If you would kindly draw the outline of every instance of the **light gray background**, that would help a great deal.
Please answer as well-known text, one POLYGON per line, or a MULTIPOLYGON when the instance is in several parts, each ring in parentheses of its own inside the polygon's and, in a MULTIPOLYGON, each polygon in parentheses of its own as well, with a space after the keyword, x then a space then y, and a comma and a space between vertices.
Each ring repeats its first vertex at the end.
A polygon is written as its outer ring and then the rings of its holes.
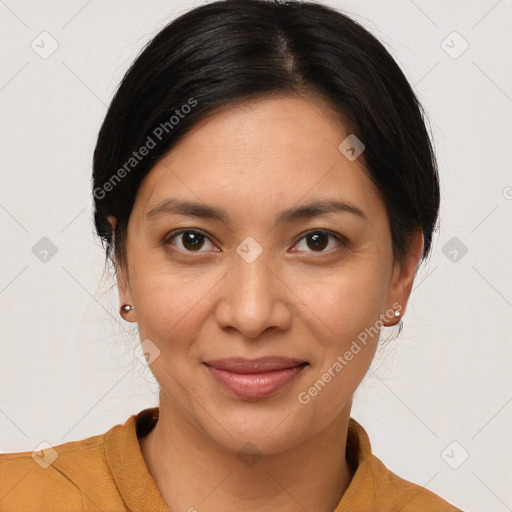
MULTIPOLYGON (((454 0, 334 1, 325 2, 342 9, 379 37, 401 65, 428 112, 440 164, 442 187, 441 227, 431 259, 418 276, 401 337, 381 351, 356 397, 353 415, 367 429, 376 455, 397 474, 432 490, 467 511, 512 511, 512 453, 511 318, 512 297, 511 244, 512 177, 511 170, 512 81, 510 59, 512 15, 512 0, 454 0)), ((55 445, 102 433, 143 408, 157 405, 156 386, 147 367, 135 355, 140 356, 136 327, 119 319, 117 290, 103 273, 103 252, 93 233, 90 181, 92 155, 96 134, 118 82, 145 43, 170 20, 201 1, 30 1, 0 0, 0 103, 1 113, 0 264, 0 452, 32 450, 43 440, 55 445), (45 236, 55 244, 58 252, 44 262, 31 249, 45 236), (59 47, 48 56, 53 44, 59 47)))

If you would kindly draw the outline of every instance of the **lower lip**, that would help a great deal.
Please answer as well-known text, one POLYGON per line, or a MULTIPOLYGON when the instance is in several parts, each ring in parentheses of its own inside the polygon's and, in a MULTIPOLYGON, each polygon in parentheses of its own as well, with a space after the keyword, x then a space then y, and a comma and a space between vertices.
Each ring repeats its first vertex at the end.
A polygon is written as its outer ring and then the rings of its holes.
POLYGON ((216 368, 206 365, 215 379, 226 389, 241 398, 248 399, 261 399, 272 395, 281 389, 295 378, 307 365, 304 364, 296 367, 262 373, 242 374, 216 368))

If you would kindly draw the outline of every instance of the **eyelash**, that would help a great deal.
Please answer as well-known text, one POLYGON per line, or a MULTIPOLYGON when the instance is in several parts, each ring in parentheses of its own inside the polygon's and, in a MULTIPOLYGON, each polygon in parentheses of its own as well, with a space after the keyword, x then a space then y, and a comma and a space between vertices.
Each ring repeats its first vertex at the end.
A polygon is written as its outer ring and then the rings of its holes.
MULTIPOLYGON (((341 235, 331 231, 323 229, 315 229, 300 235, 294 246, 309 236, 315 234, 319 234, 329 236, 337 240, 343 248, 348 245, 346 238, 341 235)), ((180 235, 184 233, 189 232, 200 235, 206 238, 211 242, 210 238, 205 233, 200 230, 188 228, 170 232, 169 236, 165 238, 164 245, 171 245, 171 242, 180 235)), ((332 253, 333 249, 329 251, 305 251, 314 254, 327 254, 332 253)), ((180 249, 176 249, 178 252, 192 254, 196 252, 199 254, 206 251, 189 251, 180 249)))

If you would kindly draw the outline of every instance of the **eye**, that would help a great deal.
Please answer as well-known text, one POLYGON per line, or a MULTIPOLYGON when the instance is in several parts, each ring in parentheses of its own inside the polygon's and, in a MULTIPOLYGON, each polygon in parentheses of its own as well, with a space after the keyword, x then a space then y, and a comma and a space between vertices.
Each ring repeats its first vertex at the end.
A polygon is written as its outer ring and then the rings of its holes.
MULTIPOLYGON (((219 250, 213 244, 209 238, 205 234, 200 231, 192 229, 184 229, 171 233, 164 242, 165 245, 172 245, 182 252, 208 252, 206 251, 201 251, 207 243, 211 244, 215 251, 219 250), (173 243, 176 239, 179 243, 173 243)), ((306 252, 311 252, 325 253, 330 251, 325 249, 331 245, 329 239, 337 241, 338 245, 345 246, 347 241, 341 235, 325 230, 314 230, 305 234, 294 247, 291 252, 300 251, 300 243, 305 242, 307 248, 311 249, 310 251, 306 250, 306 252)))
MULTIPOLYGON (((294 247, 298 247, 304 240, 307 248, 311 249, 313 250, 305 252, 329 252, 329 250, 325 251, 324 249, 329 246, 329 238, 336 240, 338 243, 338 245, 345 246, 346 242, 342 236, 326 230, 316 230, 308 232, 304 235, 294 247)), ((294 252, 301 249, 294 249, 293 252, 294 252)))
POLYGON ((206 240, 215 247, 206 235, 199 231, 191 229, 184 229, 173 233, 165 240, 164 244, 176 245, 171 243, 176 239, 178 241, 177 248, 184 252, 208 252, 206 251, 201 251, 205 244, 206 240))

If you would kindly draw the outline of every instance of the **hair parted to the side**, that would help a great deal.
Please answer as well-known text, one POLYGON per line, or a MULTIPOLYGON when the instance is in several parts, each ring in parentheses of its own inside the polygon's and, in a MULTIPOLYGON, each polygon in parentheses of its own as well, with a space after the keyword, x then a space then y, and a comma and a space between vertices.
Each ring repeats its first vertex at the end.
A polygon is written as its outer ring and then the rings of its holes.
POLYGON ((278 94, 314 94, 326 99, 345 121, 348 130, 364 143, 366 149, 360 159, 365 171, 381 192, 389 215, 394 256, 400 260, 408 253, 408 236, 419 227, 423 230, 424 242, 423 260, 428 256, 437 221, 440 200, 438 171, 422 108, 407 80, 397 64, 381 43, 363 27, 337 10, 317 3, 282 0, 220 0, 192 9, 171 22, 149 42, 126 73, 110 105, 98 136, 93 165, 94 222, 105 248, 107 262, 126 264, 125 243, 127 225, 140 183, 157 162, 198 122, 221 108, 246 100, 278 94), (114 234, 107 219, 111 214, 118 220, 114 234))

